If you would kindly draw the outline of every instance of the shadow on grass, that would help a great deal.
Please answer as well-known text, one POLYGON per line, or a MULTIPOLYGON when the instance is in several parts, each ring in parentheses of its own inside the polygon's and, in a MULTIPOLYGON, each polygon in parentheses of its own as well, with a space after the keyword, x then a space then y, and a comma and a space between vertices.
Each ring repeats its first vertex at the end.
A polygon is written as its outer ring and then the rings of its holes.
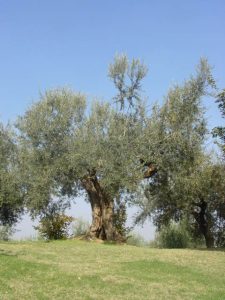
POLYGON ((197 248, 192 250, 204 251, 219 252, 225 252, 225 248, 197 248))
POLYGON ((9 251, 5 251, 4 249, 0 249, 0 256, 16 256, 16 254, 9 251))

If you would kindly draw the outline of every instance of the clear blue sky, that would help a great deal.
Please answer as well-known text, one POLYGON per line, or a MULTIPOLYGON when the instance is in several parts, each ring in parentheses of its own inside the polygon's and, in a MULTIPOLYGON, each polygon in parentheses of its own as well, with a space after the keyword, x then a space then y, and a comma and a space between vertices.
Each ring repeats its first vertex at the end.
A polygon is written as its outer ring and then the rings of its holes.
MULTIPOLYGON (((134 0, 67 0, 63 1, 55 0, 0 0, 0 119, 4 121, 15 120, 16 116, 23 113, 30 103, 38 99, 39 92, 47 89, 65 85, 70 86, 76 90, 85 92, 90 98, 98 96, 109 100, 113 95, 113 87, 107 77, 107 68, 116 53, 127 53, 129 57, 139 57, 149 66, 149 74, 144 83, 143 88, 149 98, 149 102, 162 99, 171 84, 175 82, 180 82, 192 73, 200 57, 205 56, 214 67, 214 74, 220 88, 225 88, 225 0, 191 0, 187 1, 173 0, 168 1, 134 0)), ((212 100, 207 99, 208 115, 210 127, 217 125, 220 121, 218 111, 212 100)))

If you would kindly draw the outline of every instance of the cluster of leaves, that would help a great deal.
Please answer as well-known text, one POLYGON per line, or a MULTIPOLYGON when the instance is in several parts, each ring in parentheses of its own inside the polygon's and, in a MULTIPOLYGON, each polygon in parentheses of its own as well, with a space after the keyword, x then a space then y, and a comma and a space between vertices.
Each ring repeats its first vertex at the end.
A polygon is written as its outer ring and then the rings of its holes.
POLYGON ((69 154, 73 152, 72 145, 73 139, 84 118, 85 100, 84 96, 74 93, 70 90, 66 89, 49 91, 42 95, 40 101, 36 103, 26 112, 24 116, 19 118, 16 125, 20 133, 19 139, 20 155, 19 159, 21 167, 20 170, 26 193, 26 205, 33 216, 44 213, 46 208, 51 202, 53 197, 57 197, 66 195, 73 196, 77 195, 78 188, 77 175, 82 170, 77 165, 74 169, 69 154))
POLYGON ((129 109, 130 108, 137 108, 137 104, 140 104, 142 101, 140 93, 142 79, 146 76, 148 70, 146 66, 142 63, 141 63, 139 59, 133 59, 130 63, 126 55, 117 55, 114 60, 113 64, 110 64, 109 69, 109 77, 113 82, 117 90, 118 90, 118 94, 114 98, 115 102, 120 104, 120 110, 124 110, 125 108, 129 109))
POLYGON ((17 148, 14 139, 13 133, 9 127, 4 127, 0 122, 0 225, 13 225, 19 218, 23 212, 23 202, 24 198, 22 186, 20 179, 19 169, 17 157, 17 148))
MULTIPOLYGON (((225 127, 220 126, 215 128, 214 128, 213 132, 213 136, 216 137, 218 137, 221 141, 221 143, 219 143, 219 147, 220 146, 224 156, 225 156, 225 127)), ((216 101, 221 112, 223 118, 225 118, 225 88, 224 90, 220 92, 217 96, 217 100, 216 101)))

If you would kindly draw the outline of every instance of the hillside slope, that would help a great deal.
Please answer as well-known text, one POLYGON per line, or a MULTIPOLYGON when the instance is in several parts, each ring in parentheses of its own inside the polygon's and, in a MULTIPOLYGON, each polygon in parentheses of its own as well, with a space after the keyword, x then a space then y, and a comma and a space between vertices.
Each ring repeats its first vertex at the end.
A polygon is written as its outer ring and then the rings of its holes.
POLYGON ((6 243, 0 242, 0 299, 103 299, 197 299, 225 299, 225 251, 177 250, 155 249, 139 248, 135 246, 100 244, 90 242, 67 240, 69 241, 41 242, 16 242, 6 243))

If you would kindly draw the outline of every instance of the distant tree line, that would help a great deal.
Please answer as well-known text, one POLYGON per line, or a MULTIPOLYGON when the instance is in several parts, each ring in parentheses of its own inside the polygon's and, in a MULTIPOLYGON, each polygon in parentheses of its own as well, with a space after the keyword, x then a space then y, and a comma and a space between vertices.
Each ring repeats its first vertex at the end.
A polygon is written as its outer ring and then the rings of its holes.
MULTIPOLYGON (((130 61, 125 55, 115 56, 114 62, 110 65, 108 75, 115 86, 117 93, 111 102, 95 101, 89 106, 85 95, 64 88, 46 91, 24 114, 18 118, 14 127, 0 125, 0 225, 14 225, 27 209, 33 218, 41 216, 45 221, 57 201, 63 212, 77 196, 84 194, 92 209, 92 223, 87 234, 89 238, 97 238, 105 240, 125 241, 127 233, 126 222, 126 205, 136 205, 139 209, 135 222, 142 223, 148 218, 152 219, 158 231, 172 222, 184 222, 193 239, 204 238, 207 247, 225 246, 225 194, 224 157, 218 158, 207 150, 205 145, 209 135, 202 100, 206 96, 215 97, 224 118, 225 114, 225 90, 219 93, 212 75, 210 67, 205 59, 201 59, 195 74, 183 83, 172 87, 161 104, 153 104, 150 110, 141 92, 142 82, 147 73, 147 67, 137 59, 130 61)), ((225 156, 225 127, 216 127, 212 132, 225 156)))

